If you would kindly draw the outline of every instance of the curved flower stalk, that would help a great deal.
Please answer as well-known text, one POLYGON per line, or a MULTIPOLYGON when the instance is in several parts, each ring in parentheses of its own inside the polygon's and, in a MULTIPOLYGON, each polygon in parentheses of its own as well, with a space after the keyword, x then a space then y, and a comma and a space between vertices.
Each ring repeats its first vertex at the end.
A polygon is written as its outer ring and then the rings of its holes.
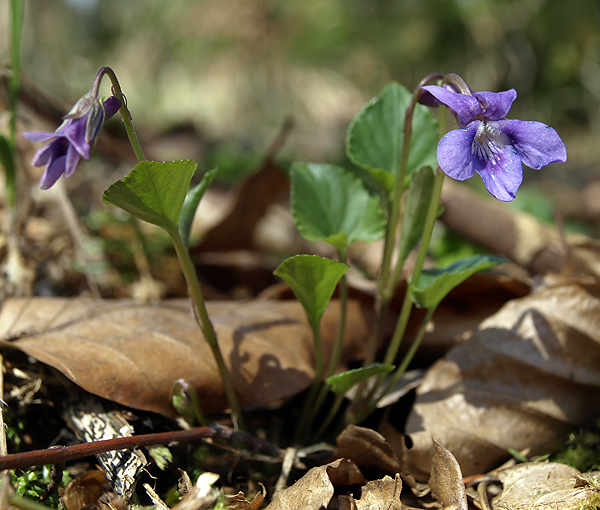
POLYGON ((121 106, 121 101, 112 95, 104 102, 86 95, 74 107, 56 131, 52 132, 32 131, 23 133, 23 136, 29 140, 37 142, 51 140, 47 144, 36 152, 32 161, 33 165, 38 167, 46 165, 40 181, 40 187, 45 190, 49 188, 58 180, 61 175, 68 177, 73 174, 81 158, 89 160, 91 150, 104 122, 115 114, 121 106))
POLYGON ((480 175, 489 193, 501 201, 512 201, 523 179, 523 164, 537 170, 550 163, 567 161, 566 146, 554 129, 540 122, 505 119, 517 95, 514 89, 500 93, 486 92, 470 93, 467 88, 463 93, 454 92, 451 88, 433 85, 421 87, 430 94, 439 102, 449 107, 457 118, 459 128, 448 133, 440 140, 437 150, 438 163, 443 172, 456 180, 465 180, 474 176, 476 171, 480 175))

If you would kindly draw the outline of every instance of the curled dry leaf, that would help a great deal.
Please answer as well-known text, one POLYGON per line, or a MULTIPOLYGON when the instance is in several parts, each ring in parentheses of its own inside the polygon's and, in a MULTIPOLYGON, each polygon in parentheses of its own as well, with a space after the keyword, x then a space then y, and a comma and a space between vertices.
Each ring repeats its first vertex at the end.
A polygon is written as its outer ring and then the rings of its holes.
POLYGON ((337 436, 336 441, 337 446, 334 455, 336 457, 343 457, 353 461, 360 468, 371 468, 376 467, 390 473, 397 473, 401 471, 400 463, 396 455, 391 447, 382 435, 372 429, 358 426, 350 424, 337 436))
POLYGON ((503 491, 493 502, 493 510, 571 510, 594 509, 600 505, 600 477, 596 475, 583 475, 576 469, 563 464, 553 463, 528 463, 515 466, 499 472, 498 475, 503 485, 503 491))
MULTIPOLYGON (((211 352, 193 317, 188 300, 176 300, 144 305, 124 300, 97 301, 85 299, 34 298, 7 300, 0 314, 0 336, 3 347, 13 347, 57 369, 87 391, 127 406, 159 413, 172 418, 175 414, 170 401, 171 384, 177 379, 185 378, 199 393, 204 412, 221 411, 227 406, 218 371, 211 352)), ((245 407, 258 407, 277 402, 303 390, 311 384, 314 373, 314 342, 304 311, 297 301, 254 300, 247 302, 208 302, 208 309, 235 387, 245 407)), ((345 369, 345 362, 362 358, 372 319, 371 312, 362 308, 358 302, 351 300, 348 315, 349 320, 340 369, 345 369)), ((335 339, 340 304, 332 300, 325 312, 320 326, 326 365, 335 339)))
POLYGON ((347 459, 339 459, 326 465, 312 468, 299 480, 293 485, 281 491, 274 497, 272 502, 267 506, 265 510, 297 510, 301 509, 312 510, 319 510, 327 508, 334 494, 334 485, 346 485, 363 484, 366 480, 356 465, 347 459))
POLYGON ((429 483, 432 493, 444 508, 454 508, 457 510, 467 510, 468 506, 466 492, 460 467, 455 457, 442 445, 433 439, 434 452, 430 479, 429 483))
POLYGON ((401 447, 388 426, 383 433, 395 448, 406 469, 418 479, 425 480, 429 475, 433 453, 430 437, 435 436, 456 456, 464 475, 483 473, 495 467, 508 458, 507 448, 519 450, 529 447, 532 455, 542 454, 559 447, 572 427, 589 423, 599 415, 600 394, 600 285, 569 281, 561 281, 540 288, 527 297, 510 301, 499 312, 482 323, 479 329, 469 341, 452 349, 445 358, 435 363, 427 372, 406 425, 406 431, 414 444, 410 450, 401 447))

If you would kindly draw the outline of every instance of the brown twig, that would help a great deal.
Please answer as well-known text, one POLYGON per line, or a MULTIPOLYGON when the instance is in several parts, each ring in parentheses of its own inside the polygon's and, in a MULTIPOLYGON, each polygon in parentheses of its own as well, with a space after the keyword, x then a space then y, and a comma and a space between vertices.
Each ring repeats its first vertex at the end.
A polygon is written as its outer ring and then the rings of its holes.
POLYGON ((157 444, 167 444, 173 442, 186 442, 214 436, 219 433, 213 427, 198 427, 193 429, 160 433, 156 433, 103 440, 69 446, 57 446, 42 450, 37 450, 0 456, 0 470, 24 468, 37 465, 50 464, 55 464, 120 449, 128 449, 157 444))

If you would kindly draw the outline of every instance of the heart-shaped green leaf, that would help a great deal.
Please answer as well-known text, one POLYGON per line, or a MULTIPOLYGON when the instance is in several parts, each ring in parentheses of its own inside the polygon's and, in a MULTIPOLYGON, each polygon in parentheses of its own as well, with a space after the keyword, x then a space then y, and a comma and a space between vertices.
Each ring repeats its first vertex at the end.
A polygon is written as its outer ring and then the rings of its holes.
POLYGON ((290 285, 293 292, 304 308, 313 330, 318 328, 322 315, 340 279, 349 269, 347 265, 330 259, 312 255, 298 255, 285 259, 273 273, 290 285))
POLYGON ((374 376, 392 372, 396 366, 392 365, 386 365, 379 363, 374 363, 366 367, 361 367, 356 369, 352 369, 329 377, 326 381, 334 393, 340 395, 344 394, 357 384, 374 376))
POLYGON ((350 172, 338 166, 313 163, 296 163, 292 166, 291 175, 292 183, 291 200, 295 222, 303 237, 311 241, 324 240, 335 246, 339 250, 346 250, 351 243, 356 240, 371 242, 382 238, 384 234, 385 221, 378 197, 370 195, 361 181, 350 172))
POLYGON ((470 257, 460 260, 445 268, 440 269, 436 268, 423 270, 416 284, 411 282, 409 288, 409 295, 414 304, 420 308, 435 309, 443 299, 450 291, 476 272, 493 267, 506 262, 506 259, 500 257, 485 255, 470 257))
POLYGON ((191 161, 166 162, 144 161, 137 164, 131 172, 123 179, 114 183, 105 192, 103 197, 104 203, 122 208, 134 216, 142 220, 156 225, 162 228, 172 235, 177 233, 179 217, 192 178, 198 165, 191 161))
POLYGON ((181 238, 185 245, 189 245, 189 238, 192 224, 196 211, 203 196, 206 191, 211 184, 217 172, 218 168, 216 167, 206 172, 203 176, 201 182, 187 192, 182 208, 178 224, 181 238))
MULTIPOLYGON (((395 81, 386 86, 379 96, 367 104, 354 118, 349 127, 346 148, 348 156, 353 163, 369 171, 384 187, 389 194, 393 190, 400 163, 404 131, 404 119, 406 110, 410 103, 412 94, 395 81)), ((413 172, 425 165, 435 168, 437 164, 436 154, 438 141, 437 120, 426 107, 416 104, 413 117, 411 143, 406 177, 408 179, 413 172)))

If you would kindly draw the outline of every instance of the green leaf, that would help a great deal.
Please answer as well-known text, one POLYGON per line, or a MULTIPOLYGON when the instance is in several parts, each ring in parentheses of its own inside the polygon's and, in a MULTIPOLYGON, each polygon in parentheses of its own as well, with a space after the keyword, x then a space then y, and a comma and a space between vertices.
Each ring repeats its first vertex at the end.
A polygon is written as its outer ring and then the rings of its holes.
POLYGON ((410 283, 409 290, 409 295, 414 304, 420 308, 435 309, 443 299, 450 291, 476 272, 493 267, 506 262, 506 259, 499 257, 487 255, 480 255, 466 258, 458 261, 446 268, 440 269, 436 268, 423 270, 417 283, 416 284, 410 283))
POLYGON ((406 200, 399 246, 399 251, 398 260, 401 266, 410 252, 417 244, 422 236, 426 218, 433 190, 435 175, 431 167, 426 166, 415 172, 411 181, 406 200))
POLYGON ((374 363, 368 366, 350 370, 329 377, 326 381, 334 393, 338 395, 344 394, 348 391, 355 385, 374 376, 392 372, 396 366, 392 365, 386 365, 379 363, 374 363))
MULTIPOLYGON (((367 170, 380 182, 389 194, 393 190, 400 163, 404 131, 404 119, 406 110, 410 103, 412 94, 398 83, 392 82, 381 92, 379 96, 367 104, 363 108, 354 118, 349 127, 347 139, 347 155, 354 164, 367 170)), ((426 107, 417 104, 413 115, 412 132, 407 173, 407 182, 412 173, 423 166, 428 165, 435 169, 437 162, 436 155, 438 140, 437 120, 426 107)))
POLYGON ((317 330, 323 313, 340 279, 349 268, 347 265, 333 260, 312 255, 298 255, 285 259, 273 273, 290 285, 293 292, 304 308, 313 330, 317 330))
POLYGON ((166 162, 144 161, 137 164, 131 172, 123 179, 110 186, 105 192, 103 197, 104 203, 122 208, 134 216, 142 220, 156 225, 167 231, 170 235, 177 234, 177 227, 182 207, 192 178, 198 165, 191 161, 166 162))
POLYGON ((187 192, 178 221, 180 235, 186 247, 189 243, 189 238, 192 224, 196 211, 203 196, 206 191, 212 183, 217 172, 218 168, 213 168, 204 174, 200 183, 187 192))
POLYGON ((297 226, 304 238, 313 241, 321 240, 329 242, 339 250, 346 250, 351 243, 356 240, 371 242, 382 238, 385 230, 385 221, 378 197, 370 195, 361 181, 350 172, 338 166, 313 163, 295 163, 291 170, 292 189, 291 198, 294 218, 297 226))

